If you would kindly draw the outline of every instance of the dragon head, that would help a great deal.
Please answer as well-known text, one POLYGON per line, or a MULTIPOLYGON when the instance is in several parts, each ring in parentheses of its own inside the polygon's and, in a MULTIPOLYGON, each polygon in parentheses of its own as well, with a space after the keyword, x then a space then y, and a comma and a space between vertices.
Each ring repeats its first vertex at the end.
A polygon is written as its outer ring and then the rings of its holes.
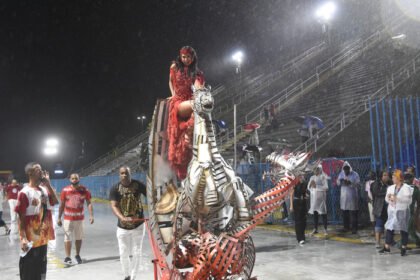
POLYGON ((195 88, 193 85, 193 95, 194 97, 193 110, 197 113, 202 117, 206 118, 206 116, 208 116, 212 113, 214 106, 214 101, 213 97, 211 93, 211 87, 209 86, 204 87, 200 88, 195 88))

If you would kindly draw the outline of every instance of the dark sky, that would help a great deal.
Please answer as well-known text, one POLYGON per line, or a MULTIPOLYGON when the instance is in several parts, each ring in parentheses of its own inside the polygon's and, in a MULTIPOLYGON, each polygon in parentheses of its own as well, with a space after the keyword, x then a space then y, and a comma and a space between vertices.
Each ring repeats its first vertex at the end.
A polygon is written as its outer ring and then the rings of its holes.
MULTIPOLYGON (((228 58, 237 47, 243 49, 247 57, 244 69, 267 63, 284 55, 290 55, 310 47, 309 42, 314 42, 322 30, 312 15, 314 8, 320 1, 291 0, 285 1, 275 0, 175 1, 141 0, 129 1, 70 1, 66 0, 42 1, 27 0, 23 1, 12 0, 0 2, 0 93, 1 99, 0 120, 0 170, 10 169, 20 174, 25 163, 32 160, 47 164, 53 161, 62 161, 67 167, 79 153, 82 140, 87 142, 85 163, 108 151, 119 142, 140 132, 141 126, 136 116, 144 114, 150 119, 156 99, 169 96, 168 83, 168 70, 171 60, 175 58, 181 45, 191 45, 198 51, 199 66, 205 73, 207 81, 213 85, 220 84, 233 78, 234 67, 228 58), (41 152, 44 139, 51 134, 61 139, 63 152, 55 159, 47 160, 41 152)), ((347 11, 342 7, 340 12, 342 20, 353 20, 346 23, 349 28, 361 19, 365 21, 378 21, 377 15, 371 11, 375 1, 346 1, 347 11), (350 11, 357 11, 359 18, 354 18, 350 11), (365 7, 361 3, 372 3, 365 7)), ((79 161, 76 166, 84 163, 79 161)))

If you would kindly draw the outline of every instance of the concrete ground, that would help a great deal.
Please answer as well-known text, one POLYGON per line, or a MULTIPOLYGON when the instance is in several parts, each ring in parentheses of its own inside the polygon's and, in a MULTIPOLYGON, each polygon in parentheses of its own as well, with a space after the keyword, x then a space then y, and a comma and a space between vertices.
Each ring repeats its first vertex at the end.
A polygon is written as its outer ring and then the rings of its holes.
MULTIPOLYGON (((265 280, 292 279, 306 280, 315 279, 331 280, 362 279, 419 279, 418 264, 420 260, 420 250, 414 248, 408 252, 408 256, 401 257, 397 248, 393 248, 391 255, 379 255, 372 242, 373 240, 368 231, 360 231, 358 235, 345 235, 336 233, 332 226, 327 237, 322 234, 307 237, 307 243, 302 246, 297 245, 291 225, 283 226, 263 226, 252 232, 257 253, 253 275, 265 280)), ((107 204, 103 203, 94 203, 95 221, 94 226, 85 222, 85 237, 81 253, 84 264, 67 267, 62 263, 64 258, 63 233, 61 228, 56 229, 56 240, 49 243, 48 266, 47 279, 72 280, 76 279, 97 280, 123 279, 120 266, 117 241, 115 236, 116 228, 116 220, 107 204)), ((19 279, 18 265, 19 253, 19 243, 17 235, 5 236, 3 229, 0 229, 0 280, 19 279)), ((147 239, 143 250, 146 254, 143 270, 139 272, 137 279, 153 280, 153 268, 150 262, 152 255, 147 239)), ((4 207, 3 219, 8 223, 10 218, 7 205, 3 203, 4 207)))

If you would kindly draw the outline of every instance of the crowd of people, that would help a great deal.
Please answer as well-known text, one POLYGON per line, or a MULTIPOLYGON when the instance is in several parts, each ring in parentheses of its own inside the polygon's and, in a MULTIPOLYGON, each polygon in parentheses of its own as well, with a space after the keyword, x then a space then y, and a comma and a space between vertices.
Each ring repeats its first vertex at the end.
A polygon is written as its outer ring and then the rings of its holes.
MULTIPOLYGON (((369 217, 374 229, 375 245, 381 254, 389 253, 391 246, 395 245, 394 235, 398 232, 402 238, 399 245, 401 256, 406 256, 409 236, 415 241, 417 247, 420 247, 420 239, 417 232, 420 225, 418 219, 420 211, 420 181, 415 178, 415 167, 408 167, 404 173, 397 168, 391 174, 385 170, 378 174, 371 172, 365 186, 366 195, 368 202, 369 217), (381 244, 383 236, 385 237, 384 244, 381 244)), ((300 245, 305 244, 305 234, 307 213, 313 215, 314 225, 312 234, 318 234, 319 215, 322 219, 324 235, 328 235, 327 226, 327 194, 329 177, 323 171, 321 164, 314 169, 313 173, 308 182, 303 175, 299 177, 299 182, 290 193, 290 211, 294 212, 296 239, 300 245), (307 202, 308 198, 311 206, 307 210, 307 202)), ((343 228, 339 231, 357 234, 359 222, 358 222, 360 198, 360 178, 358 173, 352 169, 349 163, 345 161, 336 181, 336 186, 340 188, 340 205, 343 221, 343 228)))
MULTIPOLYGON (((42 169, 40 164, 33 162, 26 165, 25 172, 28 177, 28 182, 23 187, 18 184, 16 180, 12 180, 10 185, 0 188, 0 227, 5 227, 5 234, 10 234, 14 225, 18 225, 21 251, 19 264, 20 280, 36 280, 45 279, 47 268, 47 241, 55 239, 55 234, 52 213, 53 207, 59 204, 59 199, 50 182, 49 174, 42 169), (4 193, 7 198, 10 210, 11 229, 2 219, 3 210, 2 205, 4 193)), ((204 86, 204 76, 197 66, 197 56, 195 51, 192 47, 186 46, 181 48, 178 56, 171 64, 170 68, 169 85, 171 96, 168 100, 169 104, 169 114, 167 134, 169 144, 168 153, 168 161, 180 180, 185 178, 188 164, 192 157, 191 144, 193 123, 192 96, 192 86, 199 88, 204 86)), ((141 265, 143 240, 145 236, 144 216, 141 196, 146 196, 146 188, 144 184, 131 178, 130 167, 124 166, 119 169, 120 181, 111 188, 109 198, 114 215, 118 218, 116 234, 124 280, 134 280, 141 265)), ((61 190, 57 223, 64 231, 65 264, 72 265, 71 252, 73 239, 75 246, 75 261, 79 264, 83 263, 80 253, 84 234, 83 224, 84 218, 84 203, 88 208, 90 225, 94 223, 93 209, 90 191, 84 186, 80 185, 80 179, 78 174, 70 174, 70 184, 61 190)))
MULTIPOLYGON (((0 203, 0 227, 4 227, 7 235, 19 228, 20 245, 21 251, 19 263, 20 280, 34 280, 45 279, 47 270, 47 243, 55 238, 54 226, 52 216, 53 207, 59 204, 57 225, 63 227, 65 256, 64 263, 70 265, 74 263, 71 257, 72 240, 75 245, 75 261, 79 264, 83 263, 81 256, 81 248, 84 235, 84 205, 86 204, 89 215, 89 223, 94 224, 93 206, 88 188, 80 184, 79 174, 70 174, 70 184, 61 190, 60 200, 50 182, 49 174, 42 169, 40 164, 34 162, 26 164, 25 171, 29 182, 21 186, 14 180, 0 192, 0 201, 6 198, 10 209, 10 229, 2 219, 2 207, 0 203)), ((420 210, 420 195, 418 181, 416 186, 413 168, 409 168, 404 174, 398 169, 393 172, 392 177, 384 171, 378 179, 374 175, 367 183, 365 188, 369 197, 371 221, 374 223, 376 246, 381 249, 381 237, 385 232, 385 241, 380 253, 387 253, 394 244, 394 236, 397 231, 401 234, 401 256, 406 255, 409 232, 415 233, 413 226, 414 212, 420 210)), ((169 85, 171 96, 169 100, 169 114, 167 134, 168 146, 168 161, 180 180, 185 178, 188 164, 192 156, 191 145, 193 121, 192 84, 197 88, 204 86, 204 76, 197 66, 197 54, 193 48, 187 46, 180 49, 179 55, 170 65, 169 85)), ((131 178, 130 167, 124 166, 119 169, 119 182, 111 188, 109 199, 113 213, 118 219, 116 235, 124 280, 135 280, 142 262, 142 247, 145 235, 144 214, 141 196, 146 196, 146 188, 144 184, 131 178)), ((327 203, 327 196, 329 176, 323 172, 322 164, 314 168, 314 173, 307 182, 303 176, 299 176, 299 181, 290 194, 290 209, 294 214, 295 220, 296 238, 302 246, 305 242, 305 234, 307 213, 313 215, 314 223, 312 234, 318 234, 319 217, 322 219, 323 233, 328 236, 327 203), (310 206, 308 211, 306 202, 310 198, 310 206)), ((345 162, 335 184, 341 189, 340 200, 340 207, 342 211, 344 232, 351 231, 354 235, 358 230, 358 220, 360 181, 359 174, 351 168, 349 163, 345 162)), ((275 119, 274 105, 266 109, 266 119, 275 119)), ((420 239, 414 234, 416 244, 420 246, 420 239)))
MULTIPOLYGON (((21 186, 14 180, 8 185, 2 185, 0 192, 0 207, 2 207, 4 194, 6 194, 10 210, 10 227, 1 219, 3 208, 0 208, 0 227, 5 227, 5 234, 9 235, 14 223, 18 230, 17 234, 20 240, 20 247, 19 272, 21 280, 36 280, 45 279, 47 270, 47 258, 48 242, 55 239, 55 229, 53 221, 53 210, 55 205, 59 205, 58 210, 57 226, 62 227, 64 234, 64 246, 65 252, 64 264, 72 266, 71 251, 73 239, 75 246, 75 260, 78 264, 82 264, 83 260, 80 255, 81 247, 84 236, 84 204, 87 205, 90 225, 94 223, 93 209, 90 192, 87 187, 81 185, 79 175, 75 173, 70 175, 70 184, 62 189, 59 199, 51 184, 48 172, 43 171, 40 164, 33 162, 26 164, 25 172, 28 177, 28 182, 21 186)), ((124 166, 119 169, 120 180, 110 191, 110 201, 113 212, 118 219, 116 234, 119 248, 120 260, 125 280, 134 280, 141 262, 143 240, 145 235, 145 228, 143 224, 143 210, 141 195, 146 196, 146 188, 144 184, 131 178, 131 172, 129 167, 124 166)))

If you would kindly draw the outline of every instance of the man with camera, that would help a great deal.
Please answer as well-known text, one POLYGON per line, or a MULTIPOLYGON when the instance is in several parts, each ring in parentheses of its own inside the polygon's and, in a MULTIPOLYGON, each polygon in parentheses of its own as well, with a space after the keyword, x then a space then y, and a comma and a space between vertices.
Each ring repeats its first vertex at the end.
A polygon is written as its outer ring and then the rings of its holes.
POLYGON ((47 263, 47 249, 48 241, 55 239, 51 210, 53 205, 57 204, 58 200, 56 194, 51 185, 48 173, 42 170, 40 164, 32 162, 25 165, 25 172, 29 178, 29 181, 19 193, 15 210, 19 217, 19 228, 21 252, 21 257, 19 262, 20 280, 46 279, 47 263))
POLYGON ((360 178, 357 172, 353 171, 349 163, 345 162, 341 171, 337 179, 337 185, 341 187, 340 203, 340 207, 342 211, 343 215, 343 232, 350 231, 350 220, 351 222, 351 228, 352 234, 356 234, 358 227, 358 200, 359 196, 358 189, 360 182, 360 178))

